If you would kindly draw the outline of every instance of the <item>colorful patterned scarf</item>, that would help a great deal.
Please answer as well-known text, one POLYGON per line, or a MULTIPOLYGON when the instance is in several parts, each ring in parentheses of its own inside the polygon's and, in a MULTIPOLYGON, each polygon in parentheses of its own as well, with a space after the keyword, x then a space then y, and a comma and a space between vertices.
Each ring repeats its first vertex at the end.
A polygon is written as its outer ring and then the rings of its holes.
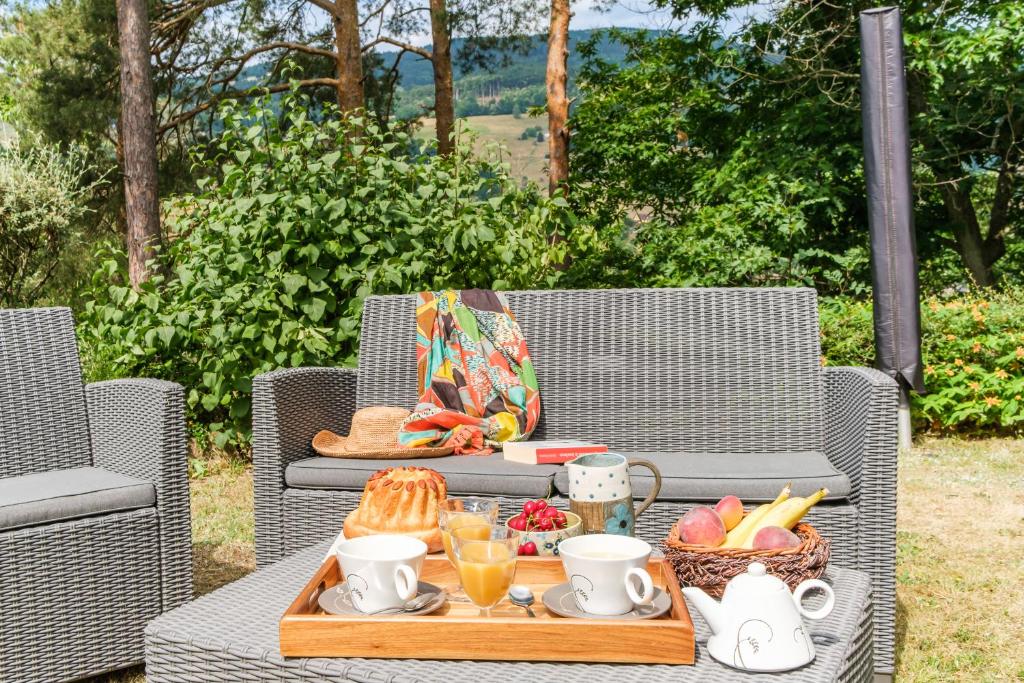
POLYGON ((540 398, 536 377, 523 334, 503 296, 489 290, 420 292, 417 310, 417 353, 419 402, 399 431, 399 442, 408 447, 431 446, 453 446, 457 455, 486 455, 502 442, 525 439, 533 432, 540 415, 540 398))

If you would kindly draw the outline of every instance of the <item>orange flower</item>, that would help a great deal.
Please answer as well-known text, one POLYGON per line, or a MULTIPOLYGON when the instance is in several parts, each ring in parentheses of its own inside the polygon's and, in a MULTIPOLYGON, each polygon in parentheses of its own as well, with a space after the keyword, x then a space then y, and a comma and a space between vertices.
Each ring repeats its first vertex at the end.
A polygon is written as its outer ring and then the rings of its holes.
POLYGON ((963 363, 962 359, 958 358, 956 358, 954 362, 955 365, 957 366, 961 366, 964 364, 963 363))
POLYGON ((976 381, 972 382, 970 382, 969 385, 972 390, 977 391, 980 389, 980 383, 976 381))
POLYGON ((958 338, 954 335, 952 334, 948 334, 947 333, 946 338, 948 341, 954 341, 958 338))
POLYGON ((827 365, 827 359, 823 354, 820 359, 820 365, 823 367, 827 365))
POLYGON ((1018 346, 1015 350, 1016 357, 1019 358, 1024 358, 1024 347, 1022 347, 1018 346))
POLYGON ((984 399, 986 404, 990 407, 998 406, 1001 404, 1001 400, 998 398, 989 396, 984 399))
POLYGON ((982 347, 980 343, 975 343, 972 348, 972 352, 976 353, 980 352, 982 347))
POLYGON ((997 368, 994 373, 996 377, 1002 380, 1007 378, 1009 376, 1007 372, 1001 368, 997 368))
POLYGON ((926 367, 924 371, 926 375, 931 375, 935 374, 935 368, 930 365, 926 367))
POLYGON ((963 369, 965 373, 969 374, 973 373, 973 368, 968 365, 963 367, 963 369))
POLYGON ((951 377, 955 374, 953 370, 948 368, 945 370, 945 374, 950 377, 951 377))
POLYGON ((1015 400, 1020 401, 1022 398, 1020 394, 1018 394, 1014 396, 1014 398, 1015 400))

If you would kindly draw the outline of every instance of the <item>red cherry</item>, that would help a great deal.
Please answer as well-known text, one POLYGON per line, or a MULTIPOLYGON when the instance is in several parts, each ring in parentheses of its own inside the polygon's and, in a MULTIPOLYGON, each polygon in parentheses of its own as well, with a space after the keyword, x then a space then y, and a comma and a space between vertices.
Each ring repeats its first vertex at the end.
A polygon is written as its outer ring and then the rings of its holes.
POLYGON ((567 525, 567 518, 563 512, 559 511, 557 515, 554 518, 555 522, 563 527, 567 525))
POLYGON ((537 555, 537 548, 535 542, 529 541, 520 546, 520 551, 525 555, 537 555))
POLYGON ((539 525, 540 529, 544 531, 550 531, 554 529, 554 525, 553 521, 549 518, 545 518, 539 521, 539 525))
POLYGON ((535 501, 535 509, 539 511, 547 508, 547 501, 543 499, 538 499, 540 500, 535 501))
POLYGON ((526 530, 527 524, 526 519, 521 516, 515 516, 508 521, 508 526, 515 530, 522 531, 526 530))
POLYGON ((524 514, 528 516, 532 516, 537 509, 537 503, 531 500, 524 503, 522 509, 524 514))

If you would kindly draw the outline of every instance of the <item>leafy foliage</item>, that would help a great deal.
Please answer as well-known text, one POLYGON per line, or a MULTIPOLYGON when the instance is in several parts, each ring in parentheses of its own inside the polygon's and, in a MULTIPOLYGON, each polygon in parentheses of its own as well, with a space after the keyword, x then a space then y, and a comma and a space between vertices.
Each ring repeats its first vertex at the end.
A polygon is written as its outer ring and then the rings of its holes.
POLYGON ((823 96, 781 95, 754 78, 739 79, 726 65, 740 59, 759 72, 774 66, 749 56, 744 48, 730 46, 713 32, 688 35, 627 33, 619 36, 629 47, 626 66, 616 66, 591 53, 580 80, 585 97, 573 113, 573 169, 579 205, 593 208, 599 228, 617 237, 624 251, 622 267, 639 273, 642 282, 656 286, 793 284, 814 285, 833 292, 861 292, 867 279, 866 231, 850 229, 859 221, 864 226, 864 207, 856 197, 863 192, 855 121, 822 120, 815 112, 827 107, 823 96), (831 146, 828 154, 820 153, 824 143, 831 146))
POLYGON ((157 279, 140 292, 108 282, 118 277, 118 264, 110 259, 95 276, 96 299, 88 305, 81 333, 111 374, 152 374, 173 379, 187 386, 188 402, 200 422, 209 422, 219 445, 247 442, 252 376, 280 367, 353 363, 363 300, 368 294, 403 293, 442 287, 534 288, 554 285, 566 250, 587 250, 587 231, 581 227, 568 240, 552 244, 550 237, 573 223, 564 200, 543 198, 534 187, 520 188, 510 176, 508 168, 490 156, 474 157, 471 140, 464 140, 449 159, 418 152, 406 134, 384 132, 362 119, 341 119, 329 111, 322 120, 309 117, 306 97, 292 94, 279 101, 264 98, 245 108, 227 107, 222 113, 225 129, 212 155, 195 161, 211 175, 197 194, 178 197, 167 206, 174 239, 164 256, 174 277, 164 282, 157 279))
MULTIPOLYGON (((1000 294, 964 295, 949 298, 933 297, 926 300, 922 309, 922 348, 928 394, 913 397, 914 416, 926 426, 937 431, 987 431, 1020 433, 1024 418, 1024 293, 1014 289, 1000 294)), ((847 299, 834 299, 822 302, 821 313, 823 355, 828 365, 873 365, 872 314, 870 302, 847 299)))
MULTIPOLYGON (((628 50, 625 64, 611 63, 591 44, 580 80, 581 100, 573 115, 573 198, 597 211, 597 225, 620 250, 604 254, 611 267, 638 273, 643 282, 658 284, 811 284, 831 294, 856 294, 867 286, 867 228, 860 117, 858 12, 871 6, 863 1, 787 0, 746 15, 739 25, 724 18, 747 3, 734 0, 658 0, 681 17, 696 11, 705 16, 683 31, 653 35, 617 33, 628 50)), ((935 291, 958 284, 1021 283, 1024 128, 1024 13, 1019 2, 966 1, 948 4, 901 2, 905 28, 916 194, 915 218, 925 283, 935 291)))
POLYGON ((91 173, 91 169, 77 147, 64 155, 54 148, 42 145, 24 149, 16 144, 0 145, 0 307, 24 307, 37 303, 57 277, 75 269, 75 260, 66 256, 77 246, 82 233, 82 219, 88 212, 86 200, 94 184, 83 183, 83 177, 91 173))

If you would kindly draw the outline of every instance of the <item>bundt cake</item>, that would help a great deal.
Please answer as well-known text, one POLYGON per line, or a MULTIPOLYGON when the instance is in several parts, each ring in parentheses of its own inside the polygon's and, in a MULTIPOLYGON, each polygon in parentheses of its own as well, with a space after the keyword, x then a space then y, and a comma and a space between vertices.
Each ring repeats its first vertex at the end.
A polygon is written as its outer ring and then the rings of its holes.
POLYGON ((447 499, 447 488, 445 478, 436 471, 420 467, 390 467, 373 474, 368 480, 359 504, 347 517, 344 524, 344 534, 348 538, 377 534, 401 534, 418 538, 427 544, 430 552, 437 552, 443 548, 438 522, 438 502, 447 499))

